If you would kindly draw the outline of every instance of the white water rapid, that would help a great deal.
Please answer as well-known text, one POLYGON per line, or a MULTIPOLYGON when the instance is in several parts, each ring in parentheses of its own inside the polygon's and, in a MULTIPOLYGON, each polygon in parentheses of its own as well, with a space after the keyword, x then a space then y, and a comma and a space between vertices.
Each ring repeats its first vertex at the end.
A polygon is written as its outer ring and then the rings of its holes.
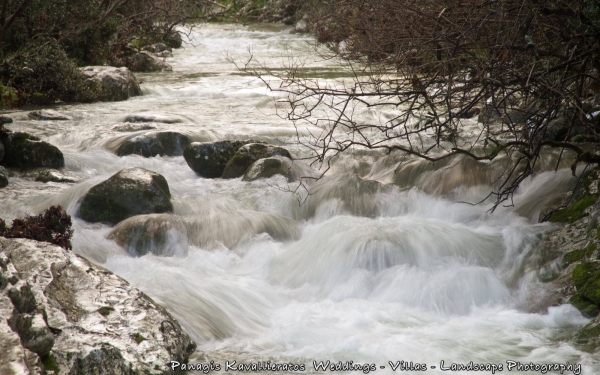
MULTIPOLYGON (((461 160, 434 167, 419 161, 408 162, 398 169, 398 161, 368 153, 340 158, 325 178, 313 184, 307 201, 299 206, 295 196, 272 186, 286 183, 279 177, 251 182, 201 178, 190 169, 182 157, 115 156, 110 145, 132 135, 111 129, 128 115, 150 113, 177 117, 181 123, 159 124, 160 128, 182 132, 201 142, 229 139, 258 139, 287 146, 294 154, 295 126, 274 115, 273 96, 259 80, 239 72, 228 58, 242 62, 251 53, 270 68, 282 67, 292 55, 305 64, 304 74, 322 79, 342 75, 335 61, 319 61, 308 44, 309 38, 271 27, 246 27, 230 25, 204 25, 193 30, 191 41, 169 59, 174 72, 138 74, 145 95, 122 102, 63 105, 55 109, 74 118, 70 121, 41 122, 27 120, 27 110, 9 113, 15 120, 10 130, 28 131, 59 147, 66 156, 65 173, 79 180, 78 184, 44 183, 14 176, 8 188, 0 190, 0 217, 7 219, 40 212, 53 203, 63 205, 74 218, 74 251, 120 275, 170 310, 199 346, 190 363, 214 361, 224 368, 226 361, 306 364, 306 373, 314 373, 313 360, 376 365, 375 374, 394 374, 389 362, 402 361, 427 364, 427 374, 441 374, 440 363, 503 363, 506 373, 539 374, 534 371, 506 371, 506 361, 581 364, 581 374, 600 374, 600 355, 575 347, 570 338, 588 321, 570 304, 539 312, 528 309, 528 300, 539 283, 534 272, 523 272, 523 261, 551 225, 537 223, 542 206, 563 193, 570 180, 570 171, 544 172, 525 182, 515 197, 515 206, 489 213, 490 204, 468 205, 460 201, 478 201, 490 189, 486 173, 461 160), (173 195, 174 214, 192 221, 189 231, 173 257, 150 255, 134 258, 107 237, 111 227, 76 219, 79 201, 89 188, 122 169, 137 166, 165 175, 173 195)), ((466 370, 452 374, 474 374, 466 370)))

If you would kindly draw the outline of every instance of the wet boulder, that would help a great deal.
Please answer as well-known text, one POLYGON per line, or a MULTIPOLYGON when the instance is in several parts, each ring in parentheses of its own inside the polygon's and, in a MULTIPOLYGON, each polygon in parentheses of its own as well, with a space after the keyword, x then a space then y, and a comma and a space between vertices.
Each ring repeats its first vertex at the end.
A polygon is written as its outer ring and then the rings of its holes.
POLYGON ((55 170, 44 170, 40 171, 35 174, 35 181, 47 183, 49 182, 64 183, 74 183, 78 181, 55 170))
POLYGON ((185 256, 188 252, 188 243, 187 232, 185 224, 181 218, 170 214, 150 214, 148 215, 140 215, 129 218, 119 223, 108 236, 109 239, 113 240, 131 254, 135 256, 142 256, 148 253, 163 256, 172 256, 176 255, 185 256))
POLYGON ((80 217, 89 222, 106 222, 115 224, 123 220, 136 215, 156 213, 172 212, 173 208, 168 183, 162 175, 142 168, 130 168, 122 170, 105 181, 91 188, 82 201, 80 209, 80 217))
POLYGON ((182 37, 180 33, 176 31, 172 31, 165 34, 164 34, 163 38, 163 42, 167 45, 172 48, 181 48, 183 42, 182 37))
POLYGON ((175 116, 162 115, 154 114, 136 114, 125 117, 124 121, 131 123, 145 123, 149 122, 164 123, 168 124, 179 123, 183 121, 175 116))
POLYGON ((239 148, 249 143, 254 143, 257 141, 219 141, 217 142, 204 142, 206 143, 197 142, 191 143, 184 151, 184 158, 191 169, 201 176, 207 178, 216 178, 221 177, 225 168, 229 161, 235 154, 239 148))
POLYGON ((252 181, 263 178, 268 178, 277 175, 284 175, 288 180, 289 183, 297 180, 298 176, 293 169, 292 161, 289 158, 280 156, 275 156, 273 157, 265 158, 254 162, 244 175, 243 180, 246 181, 252 181))
POLYGON ((57 111, 53 110, 39 110, 37 111, 33 111, 28 114, 28 118, 32 120, 43 121, 58 121, 71 120, 71 118, 57 111))
POLYGON ((148 45, 143 48, 143 50, 148 51, 152 53, 158 53, 166 51, 171 52, 172 48, 167 45, 163 43, 157 43, 149 45, 148 45))
POLYGON ((0 116, 0 124, 4 124, 13 123, 13 119, 9 117, 5 116, 0 116))
POLYGON ((252 164, 258 160, 275 156, 282 156, 291 159, 290 153, 284 148, 261 143, 250 143, 252 144, 247 144, 239 148, 226 165, 222 175, 222 177, 227 179, 240 177, 244 175, 244 174, 252 164))
POLYGON ((130 70, 124 67, 98 66, 87 66, 80 69, 87 81, 95 83, 99 92, 99 99, 103 101, 122 101, 134 96, 138 96, 142 94, 140 87, 135 77, 130 70))
POLYGON ((8 171, 4 168, 0 166, 0 188, 5 187, 8 185, 8 179, 9 175, 8 171))
POLYGON ((38 138, 27 133, 19 132, 11 132, 0 135, 0 139, 4 146, 5 152, 3 163, 8 167, 25 168, 33 168, 40 167, 55 168, 55 169, 64 167, 65 163, 63 154, 58 148, 46 142, 42 141, 38 138))
POLYGON ((183 155, 183 150, 191 144, 191 138, 178 132, 166 131, 160 132, 151 132, 136 136, 123 142, 116 151, 116 155, 121 156, 136 154, 146 157, 161 156, 179 156, 183 155))
POLYGON ((168 71, 172 71, 172 67, 168 64, 159 58, 155 55, 147 51, 142 51, 135 54, 128 59, 128 65, 129 69, 134 72, 153 72, 168 71))

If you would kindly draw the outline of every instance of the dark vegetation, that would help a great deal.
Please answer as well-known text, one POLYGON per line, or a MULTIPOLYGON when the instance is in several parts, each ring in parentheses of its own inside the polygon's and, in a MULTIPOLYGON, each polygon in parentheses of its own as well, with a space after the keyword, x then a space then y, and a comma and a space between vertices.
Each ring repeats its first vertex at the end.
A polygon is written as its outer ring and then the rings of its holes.
POLYGON ((209 0, 8 0, 3 0, 0 4, 0 106, 9 107, 31 104, 51 104, 58 101, 73 102, 89 102, 98 99, 94 87, 86 83, 78 67, 92 65, 127 66, 127 55, 148 44, 162 42, 167 44, 178 43, 175 27, 195 19, 205 13, 206 7, 219 3, 209 0))
POLYGON ((351 80, 329 84, 303 77, 301 67, 295 65, 283 73, 254 65, 251 61, 242 68, 262 79, 272 90, 287 93, 289 106, 281 115, 302 127, 308 123, 321 128, 322 132, 298 139, 310 151, 312 160, 326 165, 332 156, 354 149, 366 148, 434 162, 449 158, 468 157, 480 162, 502 161, 504 168, 493 185, 491 194, 497 205, 507 201, 523 180, 540 170, 544 154, 556 149, 560 156, 553 166, 571 165, 574 175, 579 163, 600 163, 596 149, 599 139, 600 121, 600 0, 488 0, 467 1, 445 0, 331 0, 319 2, 312 9, 311 22, 317 41, 328 46, 333 55, 341 56, 347 61, 353 75, 351 80), (356 116, 365 109, 386 111, 395 115, 370 119, 356 116), (476 117, 480 124, 477 134, 465 134, 465 119, 476 117))
POLYGON ((7 238, 24 238, 51 243, 62 247, 68 250, 72 249, 71 238, 73 233, 71 217, 63 210, 61 206, 52 206, 38 216, 28 216, 23 219, 17 219, 13 220, 11 227, 7 227, 5 221, 0 218, 0 236, 7 238))

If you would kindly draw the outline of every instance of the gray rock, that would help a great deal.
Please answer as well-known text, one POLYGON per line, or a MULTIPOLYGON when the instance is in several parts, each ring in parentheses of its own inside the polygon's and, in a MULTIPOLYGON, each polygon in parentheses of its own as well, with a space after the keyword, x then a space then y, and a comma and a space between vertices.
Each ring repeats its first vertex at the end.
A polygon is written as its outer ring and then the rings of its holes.
POLYGON ((239 148, 226 165, 222 175, 223 178, 235 178, 243 176, 244 174, 253 163, 260 159, 266 158, 278 155, 291 159, 291 156, 286 149, 276 146, 269 145, 261 143, 250 143, 252 144, 247 144, 239 148))
POLYGON ((138 131, 156 129, 156 126, 150 124, 140 123, 124 123, 126 124, 122 124, 114 125, 111 129, 115 131, 122 132, 134 132, 138 131))
POLYGON ((9 174, 7 170, 4 167, 0 166, 0 188, 5 187, 8 185, 8 180, 9 174))
POLYGON ((5 116, 0 116, 0 125, 3 124, 13 123, 13 119, 9 117, 5 116))
POLYGON ((168 123, 166 124, 178 123, 183 122, 178 118, 173 116, 169 116, 153 114, 137 114, 131 115, 125 117, 124 121, 132 123, 149 122, 168 123))
POLYGON ((67 176, 57 171, 53 170, 44 170, 39 172, 38 172, 35 178, 36 181, 46 183, 50 182, 63 183, 74 183, 78 181, 73 178, 67 176))
POLYGON ((63 153, 56 147, 46 142, 42 141, 38 138, 27 133, 16 132, 5 133, 0 135, 0 139, 5 148, 5 153, 3 162, 7 167, 28 168, 44 167, 53 168, 61 168, 65 165, 63 153))
POLYGON ((126 67, 94 66, 87 66, 80 69, 88 81, 93 82, 97 85, 100 94, 98 99, 105 101, 122 101, 134 96, 138 96, 142 94, 140 87, 134 75, 126 67))
POLYGON ((71 117, 65 115, 61 113, 54 110, 40 110, 36 111, 28 113, 28 118, 32 120, 45 121, 58 121, 71 120, 71 117))
POLYGON ((109 239, 113 240, 131 254, 137 256, 142 256, 148 253, 152 253, 156 255, 167 256, 179 255, 183 256, 188 253, 188 243, 187 232, 185 224, 180 217, 168 214, 152 214, 148 215, 141 215, 132 217, 119 223, 108 236, 109 239))
POLYGON ((176 31, 172 31, 168 33, 166 33, 163 37, 163 42, 169 46, 169 47, 176 48, 181 48, 183 41, 182 42, 182 37, 180 33, 176 31))
POLYGON ((107 222, 113 224, 117 223, 125 219, 136 215, 156 213, 172 212, 173 208, 168 183, 162 175, 142 168, 132 168, 122 170, 105 181, 91 188, 82 201, 80 209, 80 217, 89 222, 107 222))
POLYGON ((156 43, 144 47, 143 50, 148 51, 152 53, 156 53, 165 52, 163 51, 171 52, 172 48, 163 43, 156 43))
POLYGON ((251 166, 244 175, 243 180, 246 181, 252 181, 263 178, 268 178, 274 175, 282 175, 286 177, 290 183, 297 180, 298 176, 293 169, 292 161, 286 157, 275 156, 273 157, 261 159, 252 164, 251 166))
POLYGON ((142 51, 132 56, 127 60, 127 64, 130 70, 134 72, 153 72, 168 71, 172 71, 172 67, 170 65, 163 61, 155 55, 147 51, 142 51))
POLYGON ((247 140, 249 141, 228 141, 208 142, 204 143, 198 142, 191 143, 184 151, 184 158, 191 169, 201 176, 207 178, 216 178, 221 177, 226 166, 229 161, 234 155, 239 148, 249 143, 255 143, 256 141, 247 140))
POLYGON ((297 22, 294 28, 294 31, 298 33, 307 33, 310 31, 309 26, 309 25, 306 19, 301 19, 301 20, 297 22))
POLYGON ((29 285, 36 300, 37 310, 32 313, 17 313, 6 291, 0 291, 0 374, 42 374, 53 370, 57 373, 75 375, 101 374, 122 375, 165 374, 170 372, 169 362, 175 360, 185 364, 196 346, 183 331, 177 321, 162 307, 156 304, 152 299, 109 271, 57 246, 30 240, 0 238, 0 257, 8 260, 7 272, 20 278, 17 285, 29 285), (39 369, 50 362, 54 362, 54 368, 39 369), (42 364, 39 356, 48 353, 42 364), (9 327, 9 320, 15 331, 9 327))
POLYGON ((179 156, 183 155, 183 150, 192 142, 191 138, 180 133, 169 131, 164 131, 160 132, 152 132, 136 136, 123 142, 116 151, 116 155, 121 156, 135 154, 141 155, 145 157, 150 157, 160 155, 175 156, 179 156))
POLYGON ((156 53, 156 56, 162 58, 168 58, 173 57, 173 56, 172 52, 168 51, 164 51, 156 53))

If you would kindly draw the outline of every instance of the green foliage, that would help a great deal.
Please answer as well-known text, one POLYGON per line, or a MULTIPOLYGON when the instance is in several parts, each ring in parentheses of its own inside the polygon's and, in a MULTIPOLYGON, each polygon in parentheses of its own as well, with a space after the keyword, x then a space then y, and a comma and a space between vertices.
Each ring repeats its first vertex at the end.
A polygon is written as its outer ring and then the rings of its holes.
POLYGON ((589 195, 582 198, 569 207, 557 211, 550 216, 548 220, 554 222, 571 223, 579 219, 583 216, 583 211, 595 203, 598 197, 591 196, 589 195))
POLYGON ((580 250, 575 250, 568 253, 564 255, 563 260, 563 266, 566 267, 571 264, 578 261, 582 260, 585 252, 583 249, 578 249, 580 250))
POLYGON ((593 303, 584 297, 581 296, 581 294, 576 294, 569 299, 569 303, 578 309, 584 316, 588 318, 592 318, 598 315, 600 311, 597 305, 593 303))
POLYGON ((97 310, 100 314, 106 317, 106 316, 110 315, 111 312, 115 310, 114 307, 110 306, 103 306, 97 310))
POLYGON ((47 373, 49 371, 55 371, 53 372, 57 375, 60 373, 60 369, 57 364, 56 359, 53 355, 49 353, 41 358, 43 366, 47 373))

